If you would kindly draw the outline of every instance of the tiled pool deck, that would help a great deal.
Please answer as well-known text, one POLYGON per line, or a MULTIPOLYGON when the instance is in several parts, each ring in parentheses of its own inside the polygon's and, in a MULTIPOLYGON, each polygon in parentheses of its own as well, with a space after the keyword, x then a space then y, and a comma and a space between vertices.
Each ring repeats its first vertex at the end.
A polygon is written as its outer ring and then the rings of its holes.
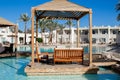
POLYGON ((38 75, 68 75, 75 74, 73 75, 83 74, 87 74, 89 73, 94 74, 92 73, 96 74, 98 71, 99 69, 100 68, 96 66, 108 66, 116 64, 116 62, 115 61, 111 61, 97 62, 93 62, 93 66, 89 67, 91 66, 88 66, 88 61, 84 61, 84 63, 82 64, 74 64, 76 63, 70 64, 54 64, 56 65, 51 64, 41 63, 35 62, 34 66, 31 67, 31 63, 29 63, 29 64, 25 69, 25 73, 26 71, 27 75, 31 76, 38 75))
POLYGON ((91 67, 78 64, 62 64, 50 65, 38 63, 35 63, 33 67, 27 66, 25 69, 25 73, 26 71, 27 75, 31 76, 36 75, 65 75, 78 74, 93 73, 97 73, 98 69, 99 71, 98 67, 91 67))

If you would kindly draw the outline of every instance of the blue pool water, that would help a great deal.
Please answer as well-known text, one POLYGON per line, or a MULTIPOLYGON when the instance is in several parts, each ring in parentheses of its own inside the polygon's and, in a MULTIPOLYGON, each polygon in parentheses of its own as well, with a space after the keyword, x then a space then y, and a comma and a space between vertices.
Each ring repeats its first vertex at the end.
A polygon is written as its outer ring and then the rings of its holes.
MULTIPOLYGON (((22 45, 24 46, 19 46, 17 47, 17 51, 18 51, 31 52, 31 47, 30 46, 26 46, 22 45)), ((46 52, 53 53, 54 52, 54 48, 40 48, 40 52, 46 52)))
MULTIPOLYGON (((108 73, 110 72, 103 74, 94 74, 78 75, 61 75, 45 76, 27 76, 24 71, 25 66, 30 62, 30 58, 29 58, 23 57, 25 58, 6 58, 0 59, 0 80, 120 80, 120 75, 113 73, 108 73)), ((102 70, 106 72, 105 68, 104 70, 103 68, 102 70)))
MULTIPOLYGON (((97 53, 101 53, 109 49, 111 49, 105 46, 93 46, 92 53, 93 51, 93 54, 97 53)), ((18 46, 17 51, 22 51, 31 52, 31 47, 30 46, 26 46, 22 45, 24 46, 18 46)), ((46 52, 53 53, 54 52, 54 48, 40 48, 40 52, 46 52)), ((84 50, 84 53, 89 53, 89 49, 88 46, 83 46, 84 50)))
MULTIPOLYGON (((112 49, 110 47, 102 46, 93 46, 92 49, 93 54, 97 53, 101 53, 110 49, 112 49)), ((87 46, 82 47, 84 48, 84 53, 89 53, 89 47, 87 46)))

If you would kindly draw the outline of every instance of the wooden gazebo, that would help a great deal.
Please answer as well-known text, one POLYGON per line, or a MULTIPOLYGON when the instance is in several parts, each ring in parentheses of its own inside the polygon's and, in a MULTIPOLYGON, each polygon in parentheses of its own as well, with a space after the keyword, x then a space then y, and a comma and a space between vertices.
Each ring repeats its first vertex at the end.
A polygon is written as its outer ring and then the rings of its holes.
MULTIPOLYGON (((31 40, 33 41, 31 41, 32 45, 31 43, 32 49, 32 65, 34 65, 34 26, 36 21, 36 30, 38 29, 38 20, 43 18, 52 19, 70 20, 73 19, 71 20, 76 20, 77 22, 77 47, 79 47, 79 42, 80 38, 78 37, 80 37, 79 32, 80 21, 79 20, 84 16, 88 14, 89 14, 89 41, 90 39, 89 48, 89 64, 91 67, 92 63, 92 10, 78 5, 70 2, 67 0, 53 0, 50 2, 48 2, 44 4, 34 7, 33 6, 31 11, 32 13, 32 38, 31 40)), ((38 42, 36 42, 36 50, 38 50, 38 42)), ((38 31, 36 31, 36 36, 37 38, 38 36, 38 31)))
MULTIPOLYGON (((0 27, 14 27, 15 31, 15 36, 14 34, 15 40, 15 52, 17 49, 17 39, 18 27, 17 25, 5 19, 0 17, 0 27)), ((11 37, 13 37, 12 35, 11 37)))

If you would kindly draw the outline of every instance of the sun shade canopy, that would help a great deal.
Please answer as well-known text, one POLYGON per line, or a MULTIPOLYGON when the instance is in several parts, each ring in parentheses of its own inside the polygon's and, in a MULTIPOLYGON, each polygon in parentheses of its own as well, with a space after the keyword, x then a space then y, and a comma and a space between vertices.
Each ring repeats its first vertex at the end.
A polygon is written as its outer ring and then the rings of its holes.
POLYGON ((48 2, 44 4, 34 7, 33 8, 34 12, 35 10, 35 16, 39 19, 43 18, 54 19, 73 19, 77 20, 84 16, 84 15, 88 14, 91 9, 86 8, 82 6, 80 6, 76 4, 72 3, 67 0, 53 0, 50 2, 48 2))
MULTIPOLYGON (((89 14, 89 41, 90 39, 89 44, 90 44, 89 51, 89 57, 90 57, 89 61, 89 65, 92 66, 92 9, 86 8, 82 6, 76 4, 68 1, 69 0, 53 0, 51 1, 46 3, 35 7, 32 7, 32 26, 31 28, 32 32, 31 30, 32 35, 31 39, 32 53, 32 67, 34 64, 34 56, 35 58, 34 53, 34 26, 36 26, 36 30, 38 27, 38 20, 43 18, 48 19, 54 19, 69 20, 73 19, 71 20, 76 20, 77 22, 77 47, 79 47, 79 40, 80 42, 79 33, 79 26, 80 26, 79 22, 80 18, 81 18, 87 14, 89 14)), ((36 39, 36 45, 37 53, 38 51, 38 43, 36 39)), ((38 31, 37 29, 36 32, 36 38, 38 37, 38 31)))
POLYGON ((4 27, 11 26, 15 26, 17 25, 5 19, 0 17, 0 27, 4 27))

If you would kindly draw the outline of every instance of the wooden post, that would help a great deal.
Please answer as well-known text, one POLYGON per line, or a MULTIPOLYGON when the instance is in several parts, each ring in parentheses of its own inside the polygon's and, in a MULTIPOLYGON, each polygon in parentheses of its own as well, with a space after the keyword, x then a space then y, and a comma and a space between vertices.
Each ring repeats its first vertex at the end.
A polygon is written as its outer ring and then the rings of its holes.
POLYGON ((17 50, 17 39, 18 29, 18 25, 16 25, 15 28, 15 53, 17 50))
POLYGON ((90 8, 89 15, 89 66, 92 66, 92 10, 90 8))
POLYGON ((35 13, 34 8, 32 8, 32 22, 31 33, 32 31, 31 36, 31 42, 32 54, 32 61, 31 66, 35 65, 34 64, 34 11, 35 13))
MULTIPOLYGON (((37 41, 37 38, 38 38, 38 19, 36 19, 36 55, 37 57, 40 57, 38 56, 39 55, 38 41, 37 41)), ((39 59, 38 59, 39 60, 39 59)), ((39 62, 39 61, 38 62, 39 62)))
POLYGON ((79 29, 79 20, 77 20, 77 47, 79 47, 79 43, 80 41, 79 42, 80 38, 79 29))

